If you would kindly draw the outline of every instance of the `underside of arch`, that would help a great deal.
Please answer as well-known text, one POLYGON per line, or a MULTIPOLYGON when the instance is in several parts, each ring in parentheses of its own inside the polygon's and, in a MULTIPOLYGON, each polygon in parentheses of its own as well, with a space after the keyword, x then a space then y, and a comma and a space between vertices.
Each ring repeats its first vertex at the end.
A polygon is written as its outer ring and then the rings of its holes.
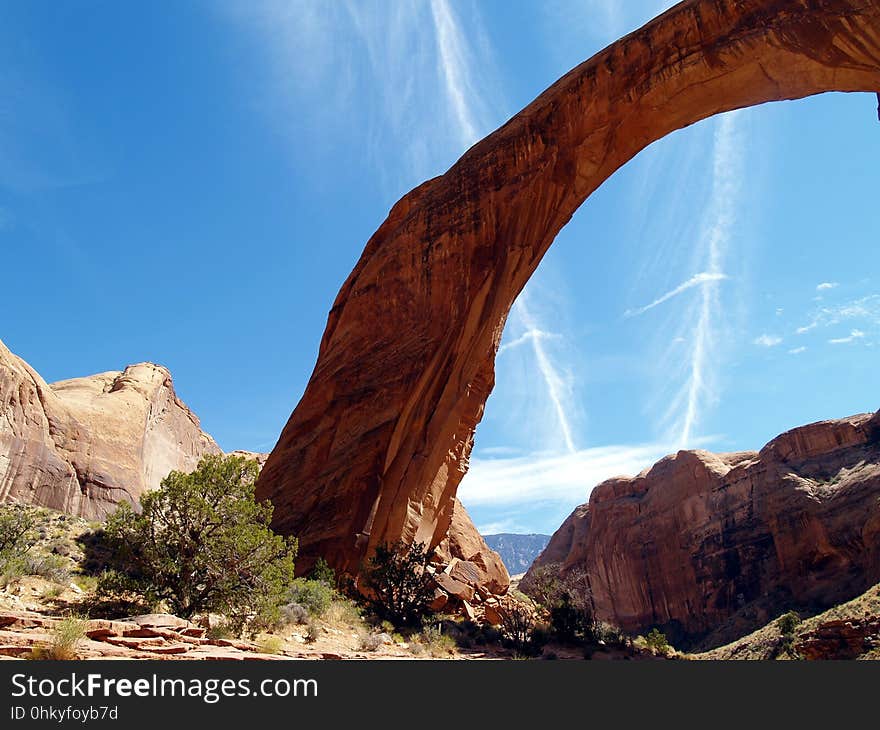
POLYGON ((274 528, 298 536, 304 565, 321 555, 338 570, 355 575, 375 544, 399 539, 438 545, 449 529, 458 485, 467 470, 474 433, 494 383, 494 362, 508 311, 559 231, 591 193, 640 150, 671 132, 721 112, 777 100, 794 99, 829 91, 880 91, 880 0, 687 0, 570 71, 503 126, 468 150, 446 174, 427 181, 403 197, 370 240, 332 306, 312 377, 261 474, 256 495, 275 504, 274 528))

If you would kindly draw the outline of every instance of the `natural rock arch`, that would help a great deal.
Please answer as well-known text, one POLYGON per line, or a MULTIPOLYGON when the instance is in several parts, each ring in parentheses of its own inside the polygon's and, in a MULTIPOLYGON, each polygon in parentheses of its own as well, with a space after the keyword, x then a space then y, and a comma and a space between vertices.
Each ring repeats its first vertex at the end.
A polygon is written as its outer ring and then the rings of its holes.
POLYGON ((589 195, 640 150, 673 131, 722 112, 775 100, 794 99, 829 91, 880 91, 880 0, 686 0, 573 69, 499 129, 468 150, 448 172, 417 187, 398 202, 368 244, 331 308, 314 373, 260 476, 257 495, 275 503, 275 528, 298 536, 304 558, 322 555, 337 569, 354 574, 374 545, 399 538, 439 544, 449 527, 456 489, 467 468, 474 433, 494 383, 494 360, 509 309, 555 237, 589 195))

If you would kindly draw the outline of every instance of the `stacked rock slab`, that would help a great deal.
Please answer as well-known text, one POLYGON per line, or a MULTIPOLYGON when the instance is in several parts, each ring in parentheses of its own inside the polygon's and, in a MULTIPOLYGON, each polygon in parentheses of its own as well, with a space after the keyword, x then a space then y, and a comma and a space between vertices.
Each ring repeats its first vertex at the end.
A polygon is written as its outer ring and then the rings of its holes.
POLYGON ((103 519, 120 501, 135 503, 145 490, 155 488, 170 470, 191 471, 203 455, 222 453, 212 438, 201 430, 199 420, 176 395, 168 369, 151 363, 131 365, 121 370, 47 384, 37 372, 0 342, 0 502, 14 501, 47 507, 91 519, 103 519))
POLYGON ((506 594, 510 584, 510 577, 499 555, 488 547, 459 501, 455 498, 450 526, 445 538, 435 549, 431 570, 435 576, 436 586, 434 610, 457 611, 472 619, 474 618, 474 608, 495 596, 506 594))
POLYGON ((665 458, 637 476, 608 479, 593 490, 588 503, 577 508, 556 533, 524 579, 524 586, 539 565, 560 564, 564 572, 579 567, 587 572, 598 617, 635 633, 657 625, 676 636, 694 638, 729 625, 729 637, 742 635, 790 609, 823 608, 848 600, 880 581, 880 412, 811 424, 782 434, 759 451, 717 455, 704 451, 681 451, 665 458))
POLYGON ((439 545, 450 525, 457 486, 467 470, 474 433, 494 383, 494 361, 509 310, 557 234, 585 199, 622 165, 655 140, 712 115, 773 100, 794 99, 828 91, 877 91, 880 87, 880 3, 863 0, 687 0, 572 70, 494 133, 472 147, 442 176, 429 180, 401 198, 372 238, 332 305, 313 375, 259 478, 257 494, 275 503, 274 528, 298 536, 302 556, 323 556, 338 570, 355 575, 377 544, 399 540, 439 545))

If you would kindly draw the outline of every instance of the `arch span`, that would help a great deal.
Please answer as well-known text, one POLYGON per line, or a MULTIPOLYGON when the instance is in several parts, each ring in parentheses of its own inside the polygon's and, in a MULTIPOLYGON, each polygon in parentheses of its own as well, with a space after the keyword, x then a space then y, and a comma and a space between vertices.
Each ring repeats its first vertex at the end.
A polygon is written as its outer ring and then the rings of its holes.
POLYGON ((800 98, 826 91, 880 91, 880 0, 686 0, 570 71, 508 122, 467 151, 447 173, 422 184, 400 199, 368 244, 331 308, 314 373, 260 476, 257 496, 274 501, 276 529, 299 536, 303 557, 322 555, 337 569, 353 574, 375 544, 400 538, 438 544, 449 527, 456 489, 467 469, 474 433, 494 381, 494 361, 508 311, 555 237, 582 202, 618 168, 651 143, 677 129, 722 112, 775 100, 800 98))

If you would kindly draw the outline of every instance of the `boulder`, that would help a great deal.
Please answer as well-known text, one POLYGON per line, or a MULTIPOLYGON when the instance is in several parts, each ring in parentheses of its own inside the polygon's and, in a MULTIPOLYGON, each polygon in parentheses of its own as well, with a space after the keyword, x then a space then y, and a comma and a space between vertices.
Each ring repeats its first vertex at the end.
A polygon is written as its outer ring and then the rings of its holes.
POLYGON ((438 586, 447 594, 462 600, 469 601, 473 599, 474 591, 473 587, 459 581, 444 573, 440 573, 435 576, 435 580, 438 586))
POLYGON ((435 590, 433 599, 429 605, 430 610, 433 612, 438 612, 442 611, 449 601, 449 595, 438 587, 435 590))

